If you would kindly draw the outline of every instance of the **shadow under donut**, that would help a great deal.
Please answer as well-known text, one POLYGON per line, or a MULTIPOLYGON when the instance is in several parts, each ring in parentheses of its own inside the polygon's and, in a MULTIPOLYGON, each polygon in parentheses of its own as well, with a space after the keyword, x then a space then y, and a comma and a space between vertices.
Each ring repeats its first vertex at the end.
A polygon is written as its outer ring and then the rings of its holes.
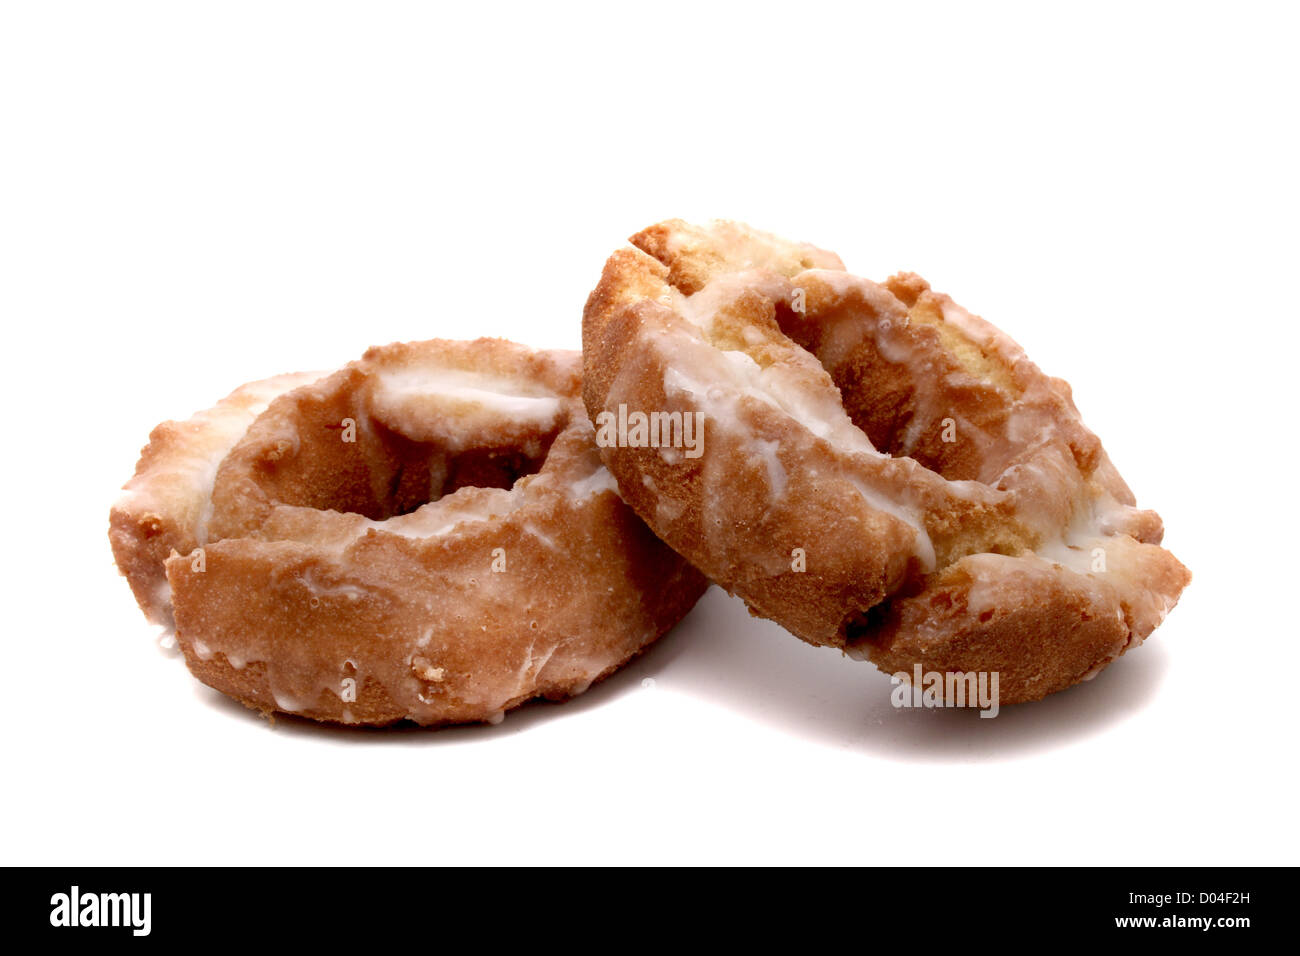
POLYGON ((850 660, 832 649, 814 647, 794 639, 775 624, 750 617, 742 602, 712 587, 683 624, 696 632, 694 641, 675 641, 669 650, 672 659, 656 676, 662 688, 687 692, 801 738, 892 760, 958 761, 1023 757, 1088 738, 1142 710, 1155 696, 1169 666, 1167 651, 1159 639, 1135 650, 1090 680, 1035 703, 1004 706, 994 719, 980 718, 976 709, 895 708, 891 702, 892 682, 888 676, 867 663, 850 660))

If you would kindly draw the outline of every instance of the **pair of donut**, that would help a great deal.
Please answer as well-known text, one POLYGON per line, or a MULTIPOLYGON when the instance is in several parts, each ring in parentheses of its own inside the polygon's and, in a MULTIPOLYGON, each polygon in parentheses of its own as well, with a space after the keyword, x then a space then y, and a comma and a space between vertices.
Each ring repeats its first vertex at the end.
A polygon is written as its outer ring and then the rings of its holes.
POLYGON ((583 353, 541 352, 498 340, 386 345, 330 375, 286 375, 242 387, 208 412, 157 428, 109 521, 114 556, 149 619, 173 627, 189 668, 203 682, 255 708, 331 722, 380 725, 406 720, 428 725, 494 720, 531 697, 570 698, 641 652, 689 611, 711 579, 809 643, 838 647, 892 672, 998 672, 1001 703, 1033 700, 1090 677, 1149 634, 1177 600, 1190 575, 1160 544, 1159 516, 1139 509, 1094 435, 1082 425, 1065 383, 1042 374, 1009 338, 908 274, 879 285, 848 275, 836 255, 727 222, 701 228, 673 220, 647 229, 611 257, 583 315, 583 353))

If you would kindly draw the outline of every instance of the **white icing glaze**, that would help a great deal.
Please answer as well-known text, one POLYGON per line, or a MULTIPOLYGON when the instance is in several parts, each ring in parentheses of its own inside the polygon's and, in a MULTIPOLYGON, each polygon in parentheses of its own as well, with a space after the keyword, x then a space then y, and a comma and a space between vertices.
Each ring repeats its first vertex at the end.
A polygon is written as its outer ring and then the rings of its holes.
POLYGON ((308 570, 301 575, 299 579, 315 599, 324 598, 343 598, 349 601, 356 601, 368 596, 370 592, 365 588, 349 583, 342 583, 334 585, 327 585, 320 582, 312 571, 308 570))
POLYGON ((556 422, 564 407, 559 397, 538 387, 530 387, 518 380, 458 368, 422 368, 388 371, 379 376, 379 399, 382 404, 398 406, 421 400, 456 406, 474 406, 516 422, 547 428, 556 422))
POLYGON ((575 500, 580 500, 591 495, 607 491, 619 494, 619 489, 616 480, 610 471, 602 465, 586 476, 572 483, 568 489, 569 496, 575 500))
POLYGON ((272 695, 278 709, 286 713, 296 713, 302 709, 301 703, 296 699, 284 693, 273 690, 272 695))
MULTIPOLYGON (((864 433, 852 423, 844 409, 837 390, 827 381, 819 388, 810 388, 808 381, 797 378, 797 372, 776 363, 763 369, 748 354, 734 350, 721 351, 697 340, 681 338, 655 341, 662 350, 675 340, 678 353, 665 363, 664 388, 666 396, 687 395, 715 425, 743 437, 750 431, 739 415, 739 403, 746 397, 778 410, 818 438, 835 445, 841 452, 856 453, 878 462, 889 457, 876 450, 864 433), (701 379, 696 369, 701 365, 711 375, 708 380, 701 379), (683 361, 681 352, 689 352, 690 361, 683 361)), ((845 474, 870 507, 891 515, 914 530, 916 555, 926 569, 935 567, 935 550, 917 509, 871 487, 860 474, 845 474)), ((696 306, 697 322, 705 321, 706 309, 696 306)), ((696 296, 712 292, 712 284, 696 296)), ((719 481, 730 477, 719 474, 719 481)))
POLYGON ((780 442, 755 440, 752 444, 755 454, 762 462, 767 475, 770 498, 779 498, 785 491, 788 479, 785 469, 777 454, 780 447, 780 442))

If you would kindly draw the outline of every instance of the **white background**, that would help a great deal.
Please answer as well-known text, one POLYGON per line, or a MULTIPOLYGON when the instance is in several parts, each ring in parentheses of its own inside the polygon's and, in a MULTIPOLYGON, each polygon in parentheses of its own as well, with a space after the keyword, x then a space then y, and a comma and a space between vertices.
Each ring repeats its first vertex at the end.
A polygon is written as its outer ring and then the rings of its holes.
POLYGON ((3 861, 47 864, 464 862, 1297 863, 1295 562, 1297 167, 1297 14, 1285 5, 1080 5, 1073 14, 1025 6, 607 4, 603 5, 11 4, 0 15, 0 311, 4 332, 4 590, 3 861), (892 710, 886 676, 797 641, 716 590, 647 657, 572 704, 525 707, 497 727, 371 733, 264 720, 204 688, 161 652, 111 562, 107 509, 156 421, 189 415, 250 378, 344 363, 374 342, 496 333, 541 346, 579 347, 579 310, 607 255, 637 228, 668 217, 736 219, 837 250, 853 270, 875 278, 911 268, 1012 334, 1043 368, 1072 382, 1077 402, 1144 505, 1163 513, 1169 546, 1196 574, 1180 605, 1149 642, 1091 683, 997 717, 892 710))

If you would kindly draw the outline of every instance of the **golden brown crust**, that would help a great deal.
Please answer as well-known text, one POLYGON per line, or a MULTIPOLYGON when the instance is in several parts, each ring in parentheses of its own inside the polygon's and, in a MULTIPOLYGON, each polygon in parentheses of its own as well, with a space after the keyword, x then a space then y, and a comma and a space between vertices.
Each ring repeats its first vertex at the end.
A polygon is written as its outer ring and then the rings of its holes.
POLYGON ((1088 676, 1150 633, 1173 605, 1190 575, 1159 543, 1159 516, 1133 507, 1133 497, 1071 402, 1068 384, 1042 374, 1009 338, 908 273, 878 285, 846 274, 836 257, 728 222, 700 228, 672 221, 644 230, 610 258, 584 313, 585 405, 595 421, 620 409, 704 415, 704 451, 697 459, 654 447, 602 447, 602 454, 625 498, 661 538, 749 605, 811 643, 838 646, 894 672, 919 662, 945 669, 1000 670, 1003 702, 1035 699, 1088 676))
POLYGON ((202 548, 179 548, 164 562, 180 645, 191 671, 204 682, 258 710, 289 712, 324 721, 381 725, 409 719, 426 725, 491 720, 534 696, 565 699, 612 672, 674 625, 708 585, 701 575, 659 542, 620 499, 599 459, 581 401, 578 353, 538 352, 497 339, 466 343, 438 341, 379 347, 339 372, 278 396, 222 456, 209 492, 208 541, 202 548))
POLYGON ((302 373, 278 376, 242 386, 212 407, 183 422, 168 421, 157 426, 118 502, 111 508, 109 538, 116 563, 127 579, 138 604, 152 623, 169 625, 172 619, 164 563, 172 551, 188 553, 206 541, 207 512, 216 466, 270 402, 279 395, 315 381, 321 373, 302 373))
POLYGON ((675 288, 688 295, 700 290, 720 271, 729 271, 737 263, 748 269, 769 269, 784 275, 793 275, 807 269, 844 269, 838 256, 808 244, 793 243, 734 222, 718 221, 707 227, 698 227, 675 218, 652 226, 630 237, 631 244, 668 267, 668 281, 675 288))

